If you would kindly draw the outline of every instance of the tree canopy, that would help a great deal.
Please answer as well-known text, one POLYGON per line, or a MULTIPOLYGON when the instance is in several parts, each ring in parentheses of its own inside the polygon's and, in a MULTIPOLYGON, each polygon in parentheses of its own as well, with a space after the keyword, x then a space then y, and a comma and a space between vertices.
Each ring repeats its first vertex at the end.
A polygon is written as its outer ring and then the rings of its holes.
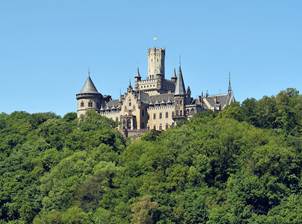
POLYGON ((302 210, 302 96, 294 89, 287 89, 272 97, 264 97, 260 100, 248 99, 241 103, 234 103, 221 112, 207 112, 198 114, 187 122, 163 132, 149 131, 137 140, 126 139, 117 131, 115 122, 100 116, 92 112, 79 121, 74 113, 69 113, 62 117, 49 113, 30 114, 25 112, 15 112, 11 114, 0 114, 0 223, 95 223, 122 224, 126 223, 149 224, 188 223, 223 224, 260 223, 279 224, 300 223, 302 210))

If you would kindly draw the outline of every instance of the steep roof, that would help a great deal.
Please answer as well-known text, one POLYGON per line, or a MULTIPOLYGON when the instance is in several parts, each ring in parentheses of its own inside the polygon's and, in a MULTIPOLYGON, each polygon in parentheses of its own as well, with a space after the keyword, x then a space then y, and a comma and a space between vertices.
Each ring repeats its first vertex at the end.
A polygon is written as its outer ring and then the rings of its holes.
POLYGON ((185 87, 183 78, 182 73, 181 67, 180 65, 178 75, 175 87, 175 94, 173 95, 185 95, 185 87))
POLYGON ((85 82, 80 92, 81 93, 99 93, 94 84, 90 76, 89 75, 85 82))
POLYGON ((170 93, 165 93, 163 94, 150 96, 149 99, 149 103, 153 103, 157 102, 161 103, 162 102, 166 102, 171 101, 169 102, 174 102, 174 95, 170 93))

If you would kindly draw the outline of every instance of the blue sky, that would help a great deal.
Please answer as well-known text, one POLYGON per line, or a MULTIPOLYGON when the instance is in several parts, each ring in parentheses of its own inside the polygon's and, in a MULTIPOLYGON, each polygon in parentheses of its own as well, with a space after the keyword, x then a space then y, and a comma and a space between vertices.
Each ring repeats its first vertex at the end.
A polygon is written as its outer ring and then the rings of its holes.
POLYGON ((227 91, 228 72, 231 72, 233 87, 237 100, 241 101, 249 97, 259 98, 265 95, 272 95, 285 88, 292 87, 302 90, 302 1, 286 0, 198 0, 194 1, 158 0, 145 1, 139 0, 112 0, 108 1, 86 0, 10 0, 0 2, 0 111, 9 113, 16 110, 24 110, 30 112, 44 112, 51 111, 62 115, 67 112, 75 111, 75 95, 81 88, 87 76, 87 71, 90 67, 92 77, 99 91, 116 97, 127 88, 128 80, 133 78, 138 66, 145 77, 147 66, 147 48, 155 46, 166 48, 166 77, 170 77, 174 67, 178 67, 180 54, 186 86, 190 85, 194 97, 207 89, 210 94, 227 91), (152 41, 154 36, 158 37, 157 42, 152 41))

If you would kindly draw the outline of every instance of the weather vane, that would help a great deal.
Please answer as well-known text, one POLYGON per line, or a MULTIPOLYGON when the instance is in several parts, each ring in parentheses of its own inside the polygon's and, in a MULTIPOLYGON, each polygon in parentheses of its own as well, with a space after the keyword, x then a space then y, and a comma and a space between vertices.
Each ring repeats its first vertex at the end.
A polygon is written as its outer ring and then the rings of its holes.
MULTIPOLYGON (((158 37, 157 36, 153 36, 154 45, 155 45, 156 41, 157 43, 158 37)), ((155 47, 156 46, 154 46, 154 47, 155 47)))

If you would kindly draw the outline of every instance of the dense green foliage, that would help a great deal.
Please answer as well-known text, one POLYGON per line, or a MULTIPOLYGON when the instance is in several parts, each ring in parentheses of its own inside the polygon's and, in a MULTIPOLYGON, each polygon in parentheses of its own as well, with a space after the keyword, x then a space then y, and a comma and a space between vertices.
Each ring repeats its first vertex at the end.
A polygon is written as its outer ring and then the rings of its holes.
POLYGON ((111 224, 138 223, 189 223, 225 224, 258 223, 277 224, 302 223, 302 209, 302 97, 295 89, 288 89, 273 97, 265 97, 259 100, 247 99, 241 104, 234 103, 221 113, 208 112, 199 114, 189 121, 161 133, 152 130, 136 141, 125 140, 115 128, 115 123, 90 112, 84 120, 78 121, 74 113, 67 114, 62 118, 51 113, 30 114, 23 112, 16 112, 9 115, 0 114, 0 223, 106 223, 111 224))

